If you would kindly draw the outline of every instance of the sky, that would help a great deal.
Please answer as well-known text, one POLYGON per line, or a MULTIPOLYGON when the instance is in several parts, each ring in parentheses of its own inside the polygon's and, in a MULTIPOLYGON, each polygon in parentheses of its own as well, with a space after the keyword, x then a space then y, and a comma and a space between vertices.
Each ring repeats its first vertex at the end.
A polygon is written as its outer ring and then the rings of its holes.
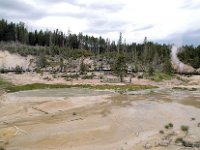
POLYGON ((181 45, 186 44, 193 44, 195 45, 200 44, 200 0, 0 0, 0 17, 16 23, 20 21, 24 22, 28 26, 29 30, 33 31, 36 29, 50 30, 59 29, 66 33, 70 30, 73 33, 77 34, 80 32, 97 37, 102 36, 102 37, 117 41, 120 32, 122 32, 123 38, 126 43, 139 42, 139 43, 143 42, 145 37, 150 41, 161 43, 173 43, 181 45))

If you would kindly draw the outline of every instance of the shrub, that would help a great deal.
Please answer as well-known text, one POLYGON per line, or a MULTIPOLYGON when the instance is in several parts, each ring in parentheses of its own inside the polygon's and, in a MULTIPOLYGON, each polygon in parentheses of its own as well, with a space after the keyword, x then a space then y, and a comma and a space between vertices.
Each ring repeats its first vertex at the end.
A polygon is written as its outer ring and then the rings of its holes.
POLYGON ((139 79, 143 79, 143 74, 140 74, 140 76, 139 74, 137 78, 139 79))
POLYGON ((150 65, 148 69, 148 75, 150 76, 154 75, 155 70, 154 69, 152 65, 150 65))
POLYGON ((104 78, 103 75, 100 75, 99 78, 102 79, 104 78))
POLYGON ((43 68, 47 67, 48 63, 47 59, 44 54, 42 54, 37 58, 36 63, 37 67, 39 68, 43 68))
POLYGON ((168 124, 164 126, 166 127, 164 128, 169 129, 169 125, 168 124))
POLYGON ((3 73, 8 73, 10 71, 7 69, 2 68, 1 70, 0 68, 0 73, 5 74, 3 73))
POLYGON ((164 128, 168 129, 173 128, 173 124, 171 123, 168 124, 164 126, 166 127, 164 128))
POLYGON ((22 66, 21 68, 18 64, 15 68, 15 73, 18 74, 22 74, 23 71, 22 66))
POLYGON ((160 134, 164 134, 164 131, 162 130, 159 131, 160 134))
POLYGON ((172 128, 173 128, 173 124, 171 123, 169 123, 169 127, 172 128))
POLYGON ((182 131, 187 132, 189 131, 189 126, 183 125, 182 124, 181 129, 182 131))
POLYGON ((85 74, 87 70, 87 68, 82 59, 80 66, 80 70, 79 70, 81 75, 85 74))

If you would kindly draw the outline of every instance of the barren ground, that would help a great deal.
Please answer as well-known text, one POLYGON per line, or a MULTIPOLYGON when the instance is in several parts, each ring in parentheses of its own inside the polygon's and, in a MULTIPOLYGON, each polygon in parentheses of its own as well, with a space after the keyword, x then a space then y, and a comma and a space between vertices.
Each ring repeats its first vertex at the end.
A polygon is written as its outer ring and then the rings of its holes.
POLYGON ((106 92, 84 89, 71 88, 73 89, 40 90, 19 92, 10 94, 5 94, 1 96, 0 115, 0 144, 4 144, 8 150, 46 150, 50 149, 61 150, 100 150, 104 149, 109 150, 136 150, 145 149, 144 145, 149 144, 153 147, 150 149, 167 149, 174 150, 183 148, 172 143, 166 147, 160 146, 155 146, 158 141, 162 139, 164 135, 173 131, 178 135, 174 135, 173 140, 179 136, 185 135, 180 129, 180 125, 187 125, 190 127, 188 136, 195 140, 200 140, 200 131, 197 125, 200 121, 200 95, 199 91, 184 91, 168 89, 159 89, 141 94, 139 92, 134 95, 122 95, 111 92, 106 92), (173 129, 165 129, 164 126, 169 123, 173 123, 173 129), (159 130, 163 130, 166 134, 160 134, 159 130), (190 119, 195 117, 195 121, 190 119))

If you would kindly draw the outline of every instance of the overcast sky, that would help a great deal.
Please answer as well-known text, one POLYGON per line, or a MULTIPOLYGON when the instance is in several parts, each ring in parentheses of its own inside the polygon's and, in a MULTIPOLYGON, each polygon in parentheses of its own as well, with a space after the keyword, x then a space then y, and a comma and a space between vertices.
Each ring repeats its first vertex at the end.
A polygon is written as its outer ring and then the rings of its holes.
POLYGON ((14 22, 24 21, 27 24, 30 30, 39 29, 47 29, 52 30, 57 28, 67 33, 68 29, 75 33, 83 32, 85 34, 100 36, 114 40, 118 39, 119 35, 119 31, 123 33, 123 37, 128 43, 133 42, 143 42, 145 35, 150 41, 159 42, 185 44, 200 44, 200 0, 0 0, 0 17, 14 22))

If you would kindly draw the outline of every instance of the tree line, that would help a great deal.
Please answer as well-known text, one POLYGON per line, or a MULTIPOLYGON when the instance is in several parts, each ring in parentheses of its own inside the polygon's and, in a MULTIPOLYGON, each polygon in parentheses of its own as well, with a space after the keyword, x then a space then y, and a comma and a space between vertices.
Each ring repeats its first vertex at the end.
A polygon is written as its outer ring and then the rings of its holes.
MULTIPOLYGON (((77 34, 73 34, 69 31, 65 33, 57 29, 53 31, 46 30, 46 31, 41 30, 29 31, 27 26, 23 22, 15 23, 2 19, 0 22, 0 41, 8 42, 12 41, 19 44, 15 47, 7 46, 6 48, 12 52, 16 52, 20 54, 25 56, 30 54, 33 55, 41 56, 41 54, 55 56, 55 55, 59 56, 63 58, 73 57, 90 56, 103 56, 109 59, 114 59, 123 54, 127 63, 134 63, 133 70, 138 71, 145 71, 150 73, 155 70, 170 72, 173 72, 170 65, 170 61, 171 46, 166 44, 160 44, 149 41, 145 38, 143 43, 132 43, 128 44, 123 42, 123 38, 121 32, 117 42, 102 38, 101 36, 97 37, 85 35, 82 33, 77 34)), ((189 46, 185 46, 183 51, 178 55, 182 61, 186 62, 198 68, 200 67, 199 59, 200 53, 200 47, 195 48, 189 46)))

